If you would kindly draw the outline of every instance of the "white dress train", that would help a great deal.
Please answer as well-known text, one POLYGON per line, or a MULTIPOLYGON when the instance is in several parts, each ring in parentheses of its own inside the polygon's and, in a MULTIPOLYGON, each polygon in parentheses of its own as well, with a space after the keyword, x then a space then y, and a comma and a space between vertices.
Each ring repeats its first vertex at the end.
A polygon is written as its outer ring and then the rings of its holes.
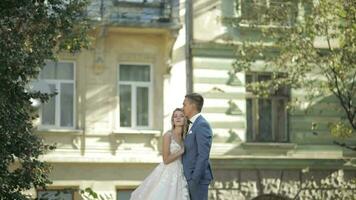
MULTIPOLYGON (((130 200, 190 200, 189 195, 187 183, 183 173, 183 168, 182 164, 181 159, 178 159, 166 165, 162 161, 141 184, 136 190, 132 192, 130 200)), ((174 153, 180 150, 181 146, 175 141, 171 135, 170 153, 174 153)), ((170 131, 168 134, 171 134, 170 131)))

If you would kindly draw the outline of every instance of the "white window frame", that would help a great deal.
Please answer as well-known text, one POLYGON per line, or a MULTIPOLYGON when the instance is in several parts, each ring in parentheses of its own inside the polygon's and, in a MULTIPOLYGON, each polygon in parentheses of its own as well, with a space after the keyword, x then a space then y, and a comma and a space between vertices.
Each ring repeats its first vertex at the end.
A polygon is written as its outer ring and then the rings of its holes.
POLYGON ((117 100, 116 125, 116 129, 138 129, 142 130, 146 129, 151 129, 153 124, 153 69, 153 65, 149 63, 148 63, 126 62, 124 63, 119 63, 117 66, 117 90, 116 88, 117 100), (140 65, 149 66, 150 68, 150 80, 149 82, 127 81, 120 81, 119 72, 120 66, 122 65, 131 65, 135 66, 140 65), (131 95, 131 100, 132 100, 131 104, 132 108, 131 113, 131 127, 121 127, 120 120, 120 96, 119 92, 120 85, 130 85, 132 86, 131 95), (136 114, 137 112, 137 95, 136 97, 137 91, 137 87, 147 87, 148 89, 148 107, 149 105, 148 112, 148 126, 137 126, 136 114))
MULTIPOLYGON (((40 122, 39 129, 75 129, 76 123, 76 63, 75 61, 65 60, 60 60, 56 62, 59 63, 72 63, 73 65, 73 80, 69 80, 57 79, 56 80, 52 79, 39 79, 49 84, 54 84, 56 89, 56 92, 58 92, 58 94, 51 98, 55 98, 56 103, 55 106, 55 124, 53 125, 43 125, 42 122, 42 106, 40 107, 39 112, 40 122), (61 111, 60 102, 60 84, 63 83, 72 83, 73 85, 73 126, 60 126, 60 109, 61 111)), ((50 61, 48 62, 52 62, 54 61, 50 61)))

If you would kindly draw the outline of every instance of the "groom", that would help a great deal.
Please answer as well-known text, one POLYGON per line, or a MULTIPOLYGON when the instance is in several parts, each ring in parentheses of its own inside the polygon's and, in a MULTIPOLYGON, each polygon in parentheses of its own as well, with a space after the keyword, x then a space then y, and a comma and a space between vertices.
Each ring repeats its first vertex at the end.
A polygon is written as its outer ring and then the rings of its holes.
POLYGON ((203 97, 199 94, 196 93, 186 94, 183 104, 183 110, 185 115, 188 119, 189 128, 184 142, 185 152, 182 158, 184 174, 188 183, 189 191, 191 200, 207 200, 208 196, 208 187, 213 177, 209 160, 209 155, 211 147, 212 141, 212 131, 210 125, 200 113, 202 109, 204 101, 203 97))

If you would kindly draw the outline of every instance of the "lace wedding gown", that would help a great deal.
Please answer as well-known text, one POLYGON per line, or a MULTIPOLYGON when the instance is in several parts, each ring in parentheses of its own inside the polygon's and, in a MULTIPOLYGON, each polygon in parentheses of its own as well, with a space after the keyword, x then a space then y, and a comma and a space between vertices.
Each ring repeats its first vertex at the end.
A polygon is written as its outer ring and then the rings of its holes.
MULTIPOLYGON (((189 195, 187 183, 183 173, 183 168, 182 164, 181 159, 178 159, 166 165, 162 161, 152 172, 131 195, 130 200, 189 200, 189 195)), ((175 141, 171 134, 170 153, 174 153, 180 150, 181 146, 175 141)))

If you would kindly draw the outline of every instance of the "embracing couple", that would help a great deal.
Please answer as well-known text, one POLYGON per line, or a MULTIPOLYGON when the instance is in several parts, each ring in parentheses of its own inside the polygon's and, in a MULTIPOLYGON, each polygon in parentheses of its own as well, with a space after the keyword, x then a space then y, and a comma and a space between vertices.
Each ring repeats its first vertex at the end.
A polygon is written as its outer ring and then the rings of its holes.
POLYGON ((186 94, 183 104, 183 109, 179 108, 174 110, 171 118, 172 128, 163 135, 163 162, 158 165, 153 171, 131 195, 131 200, 208 200, 208 188, 209 184, 213 178, 212 172, 209 160, 209 155, 212 142, 212 131, 209 124, 200 113, 203 107, 204 99, 199 93, 186 94))

